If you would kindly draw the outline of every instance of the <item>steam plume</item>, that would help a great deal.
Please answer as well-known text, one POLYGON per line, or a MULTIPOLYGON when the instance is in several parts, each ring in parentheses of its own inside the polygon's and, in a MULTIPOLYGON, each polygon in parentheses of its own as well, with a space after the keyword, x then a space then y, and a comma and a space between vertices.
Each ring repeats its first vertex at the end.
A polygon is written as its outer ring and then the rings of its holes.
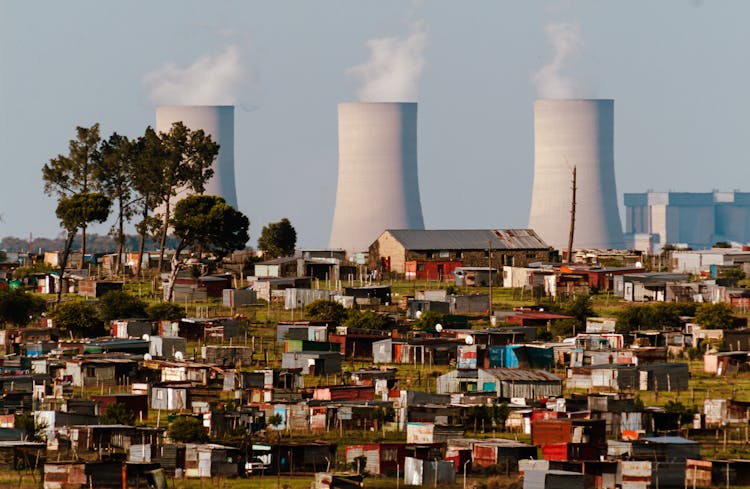
POLYGON ((144 76, 143 85, 148 91, 151 102, 156 105, 235 105, 239 103, 238 95, 246 84, 253 82, 252 71, 244 65, 239 47, 231 44, 221 53, 215 56, 205 55, 198 58, 192 65, 182 68, 173 62, 169 62, 144 76))
POLYGON ((367 62, 347 69, 346 74, 360 80, 361 84, 357 93, 360 101, 369 102, 395 101, 400 102, 417 100, 417 87, 419 78, 426 63, 423 53, 427 43, 427 36, 423 29, 421 22, 413 22, 411 28, 411 33, 404 39, 392 37, 370 39, 366 44, 370 51, 370 57, 367 62))
POLYGON ((554 51, 552 60, 532 75, 531 79, 536 87, 538 96, 542 98, 564 99, 569 98, 584 98, 593 96, 591 84, 582 69, 582 56, 584 45, 579 26, 575 24, 565 23, 547 24, 545 30, 554 51))

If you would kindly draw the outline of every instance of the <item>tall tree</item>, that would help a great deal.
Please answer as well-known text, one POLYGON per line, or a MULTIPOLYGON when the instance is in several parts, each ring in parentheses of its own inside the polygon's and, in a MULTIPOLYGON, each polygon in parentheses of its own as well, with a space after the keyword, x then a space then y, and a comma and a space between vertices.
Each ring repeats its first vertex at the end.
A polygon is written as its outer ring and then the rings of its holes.
POLYGON ((146 238, 150 231, 156 224, 156 220, 151 214, 157 206, 162 189, 162 166, 166 158, 165 152, 159 135, 149 126, 141 137, 134 142, 133 149, 133 160, 130 168, 131 172, 130 178, 133 189, 138 195, 136 207, 142 219, 135 225, 139 236, 138 258, 134 275, 139 276, 141 272, 146 238))
POLYGON ((172 124, 169 132, 159 134, 163 152, 163 159, 159 167, 161 171, 160 185, 156 194, 156 201, 159 205, 161 226, 160 235, 160 247, 158 269, 162 269, 165 246, 171 218, 171 213, 174 197, 183 190, 191 190, 199 194, 203 193, 205 184, 213 175, 212 164, 218 154, 219 146, 202 130, 192 131, 180 122, 172 124))
POLYGON ((258 243, 258 249, 263 250, 264 257, 275 258, 293 255, 295 250, 297 238, 296 232, 288 218, 283 218, 280 222, 271 223, 263 227, 258 243))
POLYGON ((125 241, 124 224, 132 218, 134 210, 133 193, 131 181, 133 173, 132 168, 135 155, 135 144, 126 137, 113 133, 108 139, 102 141, 95 167, 95 177, 101 184, 103 192, 117 205, 117 215, 115 237, 117 245, 117 253, 115 261, 115 273, 119 274, 121 270, 121 259, 125 241))
POLYGON ((185 260, 180 256, 183 251, 191 249, 195 251, 209 252, 219 259, 236 250, 243 249, 249 238, 248 232, 249 220, 244 214, 236 210, 225 202, 223 198, 215 196, 192 195, 181 200, 176 204, 174 216, 170 221, 175 235, 179 240, 171 264, 171 268, 166 296, 168 301, 172 300, 174 283, 178 273, 185 265, 185 260))
POLYGON ((62 197, 59 201, 56 210, 56 214, 67 233, 67 237, 64 248, 59 273, 61 284, 57 292, 57 302, 59 303, 62 292, 62 282, 70 251, 73 241, 78 229, 85 227, 89 222, 104 222, 109 215, 111 202, 105 195, 97 193, 79 193, 68 197, 62 197))
MULTIPOLYGON (((99 124, 97 123, 88 128, 80 126, 76 128, 76 139, 70 140, 69 145, 69 151, 67 156, 59 155, 43 167, 42 171, 43 179, 45 184, 44 189, 47 195, 57 194, 60 198, 97 191, 99 187, 95 173, 95 163, 99 157, 99 145, 100 141, 99 124)), ((80 268, 83 267, 86 248, 86 223, 84 222, 81 227, 82 237, 80 268)))

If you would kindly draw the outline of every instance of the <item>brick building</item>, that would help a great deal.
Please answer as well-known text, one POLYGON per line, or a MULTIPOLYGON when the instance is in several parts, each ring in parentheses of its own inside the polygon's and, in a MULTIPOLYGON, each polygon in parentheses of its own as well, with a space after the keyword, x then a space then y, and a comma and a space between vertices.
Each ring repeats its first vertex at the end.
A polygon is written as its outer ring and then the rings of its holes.
POLYGON ((384 273, 392 272, 404 275, 406 268, 406 262, 413 261, 421 262, 430 261, 459 261, 468 267, 489 266, 500 269, 504 266, 525 266, 530 262, 549 261, 552 249, 531 229, 512 229, 510 230, 385 230, 369 248, 369 267, 384 273))

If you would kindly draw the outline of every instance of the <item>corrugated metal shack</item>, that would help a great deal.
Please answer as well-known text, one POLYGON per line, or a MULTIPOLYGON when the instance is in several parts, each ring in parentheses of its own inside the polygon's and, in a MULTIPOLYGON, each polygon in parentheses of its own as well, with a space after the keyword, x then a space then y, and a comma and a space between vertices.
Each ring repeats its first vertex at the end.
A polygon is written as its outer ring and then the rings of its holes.
POLYGON ((456 475, 454 463, 450 461, 438 460, 423 460, 411 457, 406 457, 404 465, 404 484, 409 485, 427 487, 442 484, 454 484, 456 475))
POLYGON ((584 489, 584 477, 581 473, 557 470, 532 470, 524 471, 524 476, 523 489, 584 489))
POLYGON ((463 370, 455 370, 447 373, 437 378, 437 393, 458 393, 472 391, 493 391, 497 393, 497 397, 505 399, 516 398, 534 399, 541 398, 558 397, 562 395, 562 382, 560 378, 544 370, 500 368, 491 369, 463 370))
POLYGON ((485 467, 493 465, 507 466, 508 471, 512 472, 516 472, 518 467, 518 461, 524 459, 535 459, 537 456, 537 449, 533 446, 511 440, 501 439, 492 439, 490 440, 478 440, 474 443, 473 450, 473 463, 480 467, 485 467))
POLYGON ((234 346, 212 345, 207 345, 202 347, 201 353, 206 362, 219 365, 225 367, 248 366, 252 364, 252 356, 253 352, 251 347, 247 346, 234 346))
POLYGON ((341 372, 341 354, 337 352, 306 352, 291 352, 282 354, 282 368, 289 369, 302 369, 303 372, 309 375, 315 375, 336 374, 341 372))

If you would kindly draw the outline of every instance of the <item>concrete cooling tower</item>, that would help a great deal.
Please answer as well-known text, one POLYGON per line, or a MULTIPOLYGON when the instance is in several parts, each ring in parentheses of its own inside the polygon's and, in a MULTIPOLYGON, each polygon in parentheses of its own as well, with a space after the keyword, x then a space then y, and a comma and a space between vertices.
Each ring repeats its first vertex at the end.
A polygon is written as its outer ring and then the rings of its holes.
POLYGON ((336 249, 343 249, 350 253, 364 251, 387 229, 424 229, 418 182, 417 159, 417 103, 340 103, 338 109, 339 167, 336 203, 329 246, 336 249))
POLYGON ((572 194, 572 169, 576 167, 577 179, 575 229, 573 248, 578 249, 616 249, 625 247, 617 204, 613 150, 614 100, 537 100, 534 104, 534 175, 529 224, 545 242, 560 250, 567 248, 570 226, 570 213, 572 194))
POLYGON ((214 174, 205 187, 205 194, 220 196, 230 205, 237 209, 234 164, 234 106, 159 106, 156 110, 156 132, 168 132, 174 122, 181 122, 191 130, 202 130, 211 136, 212 140, 220 145, 219 154, 213 165, 214 174))

